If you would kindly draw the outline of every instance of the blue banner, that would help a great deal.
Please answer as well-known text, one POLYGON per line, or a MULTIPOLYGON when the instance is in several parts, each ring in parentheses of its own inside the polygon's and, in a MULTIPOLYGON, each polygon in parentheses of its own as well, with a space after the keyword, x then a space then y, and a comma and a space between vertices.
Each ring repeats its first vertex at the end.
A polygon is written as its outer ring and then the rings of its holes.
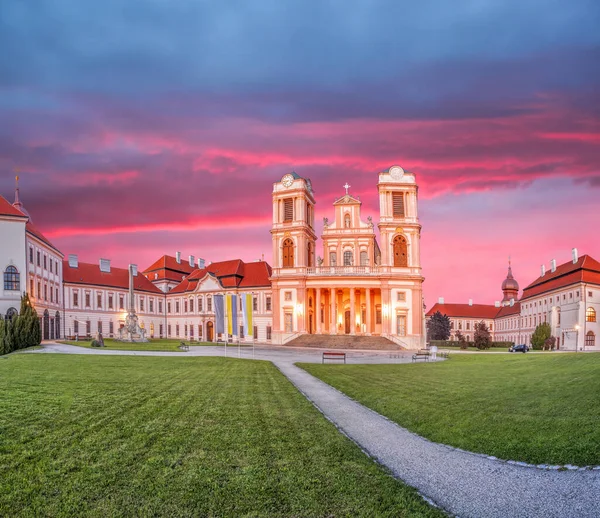
POLYGON ((230 334, 239 336, 239 331, 237 321, 238 312, 238 308, 237 303, 238 305, 237 296, 235 295, 230 295, 231 299, 231 332, 230 334))
POLYGON ((216 325, 216 333, 217 335, 225 333, 225 325, 224 302, 223 295, 217 295, 213 296, 215 313, 216 325))

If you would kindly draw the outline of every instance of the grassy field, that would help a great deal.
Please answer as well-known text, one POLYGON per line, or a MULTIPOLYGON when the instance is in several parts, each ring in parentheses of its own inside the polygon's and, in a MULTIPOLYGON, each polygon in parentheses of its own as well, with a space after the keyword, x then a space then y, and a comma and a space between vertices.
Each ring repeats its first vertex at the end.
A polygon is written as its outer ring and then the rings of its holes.
POLYGON ((426 504, 415 492, 390 476, 341 434, 270 363, 218 358, 170 358, 21 354, 0 358, 0 516, 441 516, 440 512, 426 504))
POLYGON ((432 364, 385 365, 329 365, 301 364, 304 369, 404 427, 434 441, 499 457, 533 463, 600 465, 600 354, 512 355, 483 355, 455 355, 449 361, 432 364))
MULTIPOLYGON (((122 342, 112 339, 105 339, 104 341, 106 349, 144 351, 175 351, 182 352, 179 346, 182 341, 189 345, 189 341, 173 339, 152 339, 146 343, 132 343, 122 342)), ((58 342, 61 343, 83 347, 91 348, 91 341, 81 340, 77 341, 69 340, 62 340, 58 342)), ((212 342, 201 342, 193 344, 195 346, 214 346, 218 344, 212 342)))

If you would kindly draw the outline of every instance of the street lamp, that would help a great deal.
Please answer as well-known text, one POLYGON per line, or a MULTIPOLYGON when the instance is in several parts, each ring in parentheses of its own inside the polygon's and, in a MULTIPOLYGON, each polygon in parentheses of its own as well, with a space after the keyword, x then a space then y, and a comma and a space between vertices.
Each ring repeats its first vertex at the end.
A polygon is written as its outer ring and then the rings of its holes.
POLYGON ((578 349, 578 332, 580 328, 580 327, 577 323, 576 325, 575 323, 574 328, 576 335, 576 353, 578 349))

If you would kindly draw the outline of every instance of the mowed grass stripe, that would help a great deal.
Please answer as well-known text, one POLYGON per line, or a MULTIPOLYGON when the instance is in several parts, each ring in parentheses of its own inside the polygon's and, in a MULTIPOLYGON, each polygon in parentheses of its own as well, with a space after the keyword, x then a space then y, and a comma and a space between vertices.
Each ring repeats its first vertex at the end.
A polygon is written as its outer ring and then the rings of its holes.
POLYGON ((307 371, 404 427, 434 441, 506 459, 548 464, 600 465, 600 355, 593 354, 456 355, 448 361, 433 364, 389 365, 329 365, 301 364, 307 371))
POLYGON ((427 505, 414 490, 391 477, 334 428, 270 363, 218 358, 142 358, 112 356, 44 355, 13 355, 0 361, 0 516, 147 516, 441 516, 440 512, 427 505))

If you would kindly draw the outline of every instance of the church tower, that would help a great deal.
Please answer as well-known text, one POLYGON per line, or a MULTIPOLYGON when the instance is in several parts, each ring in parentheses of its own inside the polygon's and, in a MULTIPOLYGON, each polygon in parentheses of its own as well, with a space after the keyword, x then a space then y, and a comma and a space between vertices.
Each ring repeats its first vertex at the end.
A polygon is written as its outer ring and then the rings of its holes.
POLYGON ((301 177, 294 171, 283 176, 279 182, 274 183, 272 197, 273 208, 272 239, 273 252, 272 259, 273 267, 271 279, 273 303, 273 328, 272 333, 274 343, 282 343, 283 337, 305 332, 307 324, 307 300, 306 282, 308 271, 315 268, 315 249, 316 235, 314 229, 314 209, 315 201, 310 180, 301 177))
POLYGON ((378 227, 380 231, 381 247, 381 265, 396 268, 409 268, 420 272, 420 234, 421 226, 418 219, 417 200, 417 187, 414 173, 406 172, 399 166, 393 166, 389 170, 380 172, 378 186, 380 209, 380 220, 378 227))
POLYGON ((514 279, 511 266, 511 261, 509 257, 508 271, 506 279, 502 282, 502 288, 503 294, 502 305, 510 305, 511 298, 516 302, 518 299, 519 287, 518 282, 514 279))
POLYGON ((310 180, 302 178, 296 172, 285 174, 280 181, 274 184, 272 197, 273 203, 273 222, 271 231, 273 243, 273 269, 286 269, 310 267, 315 267, 315 247, 316 235, 314 229, 314 208, 315 202, 310 180))

